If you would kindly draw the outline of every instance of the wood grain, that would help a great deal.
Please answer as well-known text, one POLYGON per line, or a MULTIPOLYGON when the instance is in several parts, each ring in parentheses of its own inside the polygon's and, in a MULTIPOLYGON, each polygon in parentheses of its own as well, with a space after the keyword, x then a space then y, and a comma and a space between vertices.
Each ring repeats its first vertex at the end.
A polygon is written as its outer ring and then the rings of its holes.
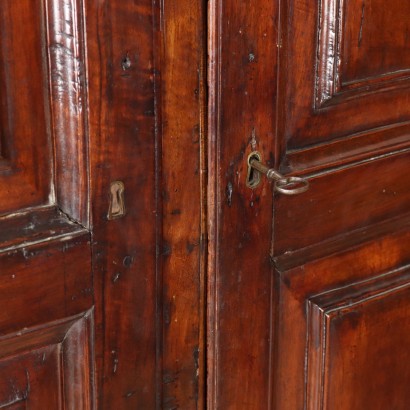
POLYGON ((164 2, 161 23, 163 28, 162 35, 161 71, 162 145, 161 165, 162 173, 161 193, 162 197, 162 236, 163 246, 162 269, 162 289, 161 302, 163 311, 162 362, 162 409, 202 409, 204 400, 205 351, 204 334, 204 263, 206 244, 206 228, 204 195, 206 186, 205 161, 205 100, 204 32, 205 2, 185 0, 177 2, 164 2))
POLYGON ((209 159, 208 212, 209 224, 208 291, 208 398, 207 405, 209 409, 268 408, 270 404, 271 386, 270 374, 271 370, 270 358, 272 277, 269 259, 272 213, 272 202, 271 187, 266 181, 254 191, 246 187, 247 166, 246 161, 250 152, 256 149, 261 152, 264 161, 274 166, 275 138, 274 122, 275 112, 272 102, 275 98, 277 51, 277 2, 260 2, 252 5, 231 1, 211 1, 210 5, 209 24, 209 159))

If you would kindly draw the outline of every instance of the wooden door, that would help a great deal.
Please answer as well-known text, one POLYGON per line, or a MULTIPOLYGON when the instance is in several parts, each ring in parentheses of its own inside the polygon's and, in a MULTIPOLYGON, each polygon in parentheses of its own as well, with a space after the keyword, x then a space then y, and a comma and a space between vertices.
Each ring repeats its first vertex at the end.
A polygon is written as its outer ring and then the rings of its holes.
POLYGON ((204 326, 205 212, 204 95, 204 3, 185 0, 177 3, 146 0, 5 0, 0 2, 0 370, 0 409, 142 409, 201 408, 204 395, 204 326))
POLYGON ((71 8, 64 2, 33 0, 5 0, 0 5, 0 234, 0 407, 8 409, 49 409, 66 408, 89 409, 93 407, 93 303, 88 200, 88 178, 85 106, 84 46, 81 9, 76 1, 71 2, 71 8))
POLYGON ((209 353, 208 406, 217 409, 409 409, 410 354, 409 251, 410 167, 410 60, 409 48, 410 8, 406 2, 373 0, 289 0, 237 2, 232 0, 211 1, 209 24, 210 34, 209 100, 210 243, 208 308, 210 349, 209 353), (254 151, 260 152, 262 161, 284 174, 305 177, 310 183, 309 191, 299 195, 288 196, 275 192, 265 177, 256 189, 247 188, 247 157, 254 151))

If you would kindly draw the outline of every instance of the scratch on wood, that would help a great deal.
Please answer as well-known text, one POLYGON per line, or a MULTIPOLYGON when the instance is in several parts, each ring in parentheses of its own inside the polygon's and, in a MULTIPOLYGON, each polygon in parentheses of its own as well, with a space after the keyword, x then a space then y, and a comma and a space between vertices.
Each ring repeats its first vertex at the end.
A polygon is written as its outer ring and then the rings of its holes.
POLYGON ((27 399, 31 390, 30 377, 28 369, 25 369, 26 377, 27 381, 27 385, 26 390, 24 394, 24 398, 27 399))
POLYGON ((121 275, 121 272, 117 272, 113 275, 112 280, 112 282, 115 283, 118 281, 121 275))
POLYGON ((228 182, 226 189, 226 193, 227 201, 228 206, 231 207, 232 203, 233 186, 231 182, 228 182))
POLYGON ((112 371, 114 375, 117 372, 119 360, 118 356, 118 352, 116 350, 112 350, 111 352, 113 360, 113 366, 112 371))
POLYGON ((251 145, 252 151, 255 151, 257 147, 256 134, 255 128, 252 129, 252 134, 250 143, 251 145))
POLYGON ((124 396, 125 398, 129 398, 135 395, 136 394, 136 390, 131 391, 127 392, 124 396))
POLYGON ((362 7, 361 20, 359 34, 358 43, 358 47, 362 46, 361 45, 362 39, 363 26, 364 22, 365 8, 365 3, 363 0, 362 7))

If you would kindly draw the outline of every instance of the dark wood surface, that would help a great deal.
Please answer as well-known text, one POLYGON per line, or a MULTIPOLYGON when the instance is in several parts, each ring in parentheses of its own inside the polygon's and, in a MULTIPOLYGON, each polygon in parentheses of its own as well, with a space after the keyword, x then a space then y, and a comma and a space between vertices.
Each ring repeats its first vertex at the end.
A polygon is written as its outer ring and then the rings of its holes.
POLYGON ((87 155, 85 136, 86 100, 84 96, 85 68, 83 32, 80 3, 74 0, 56 2, 28 1, 17 2, 5 1, 0 6, 1 43, 0 173, 0 407, 14 409, 32 408, 49 409, 72 408, 95 409, 94 362, 93 280, 91 258, 91 233, 89 229, 89 201, 87 155))
POLYGON ((0 5, 1 34, 0 101, 0 292, 2 303, 0 318, 0 408, 147 409, 203 408, 205 389, 205 286, 206 218, 205 73, 206 69, 205 2, 152 2, 73 0, 7 2, 0 5), (114 187, 123 187, 121 194, 115 192, 114 187))
POLYGON ((210 3, 209 32, 209 104, 210 188, 208 193, 210 226, 208 317, 209 354, 208 407, 212 409, 302 409, 409 408, 410 401, 405 387, 410 379, 408 361, 409 306, 407 302, 409 252, 408 248, 409 172, 409 72, 406 34, 409 28, 408 9, 399 2, 321 0, 317 2, 285 0, 270 3, 259 1, 240 5, 230 0, 215 0, 210 3), (292 197, 273 192, 272 186, 265 181, 253 191, 246 187, 247 157, 252 150, 260 150, 264 162, 285 174, 309 178, 310 188, 306 193, 292 197))
POLYGON ((209 162, 209 190, 208 195, 209 215, 208 318, 208 409, 264 409, 268 407, 271 385, 271 338, 273 277, 269 258, 272 221, 272 194, 270 185, 266 180, 254 191, 246 187, 247 157, 255 148, 261 153, 263 160, 273 165, 275 112, 272 106, 275 96, 275 69, 277 62, 277 49, 274 42, 278 2, 261 2, 250 4, 231 1, 219 2, 210 2, 209 41, 209 162))
POLYGON ((312 5, 308 0, 240 3, 230 0, 163 2, 102 0, 6 1, 0 5, 0 296, 0 408, 147 409, 319 409, 408 408, 409 278, 409 101, 410 71, 407 44, 409 7, 401 2, 321 0, 312 5), (279 195, 265 178, 254 191, 246 186, 248 154, 257 149, 265 163, 287 174, 309 178, 310 191, 292 198, 279 195), (124 187, 118 196, 112 187, 124 187))
POLYGON ((96 313, 96 354, 98 398, 100 408, 109 409, 201 408, 204 394, 204 340, 203 336, 204 252, 203 186, 205 182, 203 151, 204 121, 204 3, 187 1, 158 3, 147 0, 140 2, 87 0, 86 4, 89 74, 90 140, 93 231, 93 252, 96 313), (108 220, 110 184, 115 181, 123 182, 126 214, 121 218, 108 220))

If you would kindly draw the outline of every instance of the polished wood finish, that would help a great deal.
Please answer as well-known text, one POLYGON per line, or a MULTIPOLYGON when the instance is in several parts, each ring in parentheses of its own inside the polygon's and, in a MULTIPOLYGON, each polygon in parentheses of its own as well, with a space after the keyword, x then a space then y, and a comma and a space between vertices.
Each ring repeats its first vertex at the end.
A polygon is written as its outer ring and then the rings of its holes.
POLYGON ((84 314, 32 328, 26 329, 15 334, 10 334, 4 337, 0 337, 0 404, 2 408, 11 408, 15 407, 40 409, 47 408, 53 409, 64 408, 93 409, 94 405, 94 400, 92 340, 92 311, 84 314))
POLYGON ((206 187, 205 104, 206 91, 205 86, 205 25, 206 3, 199 1, 184 0, 176 2, 164 2, 162 39, 163 49, 161 71, 162 144, 161 151, 162 185, 162 234, 163 238, 162 281, 163 294, 161 295, 163 328, 162 343, 162 409, 201 409, 204 405, 205 350, 204 335, 204 324, 205 304, 204 295, 206 234, 205 191, 206 187))
POLYGON ((76 0, 53 1, 5 1, 0 5, 2 62, 0 72, 1 93, 0 225, 0 295, 2 302, 0 317, 0 407, 9 408, 91 409, 96 407, 94 386, 93 285, 91 258, 91 234, 89 228, 88 154, 87 150, 85 116, 86 112, 84 34, 81 2, 76 0))
POLYGON ((85 7, 87 20, 91 171, 93 230, 93 253, 96 313, 96 359, 99 408, 110 409, 201 408, 204 394, 203 335, 204 255, 204 239, 205 231, 203 195, 204 175, 203 141, 204 133, 204 22, 205 4, 201 2, 167 2, 100 1, 88 0, 85 7), (110 188, 113 181, 121 181, 124 186, 125 216, 108 220, 110 188))
POLYGON ((0 95, 1 113, 0 122, 2 139, 0 161, 0 214, 48 202, 52 191, 51 181, 52 175, 49 168, 52 144, 47 120, 50 115, 50 108, 47 103, 48 93, 47 50, 42 45, 46 42, 45 33, 46 22, 41 0, 24 0, 20 3, 10 0, 1 3, 0 10, 1 42, 0 95), (36 135, 35 140, 31 135, 36 135))
POLYGON ((272 201, 271 186, 265 179, 255 191, 246 187, 247 157, 256 148, 261 154, 264 162, 274 166, 272 153, 276 151, 273 137, 275 110, 269 111, 269 115, 265 115, 275 97, 275 69, 277 62, 277 49, 274 44, 275 30, 273 22, 277 22, 278 2, 259 2, 252 7, 248 4, 231 1, 221 2, 213 0, 210 4, 209 73, 209 186, 208 197, 209 215, 208 302, 208 408, 213 409, 264 409, 268 407, 271 387, 271 329, 272 315, 271 308, 273 281, 269 255, 272 219, 272 201))
POLYGON ((158 3, 154 1, 41 0, 16 2, 6 0, 0 7, 1 36, 0 99, 0 295, 4 304, 0 314, 0 407, 13 408, 142 409, 203 408, 205 393, 205 344, 204 333, 206 224, 205 70, 205 2, 158 3))
MULTIPOLYGON (((396 408, 405 409, 408 405, 408 396, 404 392, 408 371, 406 363, 408 330, 408 306, 405 300, 409 285, 408 268, 410 257, 408 252, 409 236, 409 216, 402 217, 396 220, 351 234, 333 248, 330 255, 321 258, 319 253, 313 259, 305 255, 292 264, 293 254, 282 257, 278 264, 277 282, 280 307, 276 321, 277 336, 276 381, 275 398, 276 408, 301 408, 306 403, 309 409, 326 408, 361 408, 377 403, 376 408, 390 407, 387 403, 395 403, 396 408)), ((314 253, 317 249, 309 249, 314 253)))
POLYGON ((409 110, 408 7, 400 2, 323 0, 284 0, 238 4, 232 0, 170 2, 102 0, 42 0, 15 2, 7 0, 0 7, 2 65, 0 71, 0 299, 4 303, 0 315, 0 407, 12 408, 191 409, 306 409, 408 408, 409 276, 409 110), (299 196, 287 197, 274 193, 266 179, 253 191, 246 186, 247 156, 258 149, 264 163, 286 174, 308 177, 311 190, 299 196), (205 60, 207 5, 209 67, 206 87, 205 60), (118 198, 113 186, 122 187, 118 198))
POLYGON ((410 403, 406 388, 409 381, 408 350, 408 287, 409 183, 409 61, 406 55, 409 9, 400 2, 323 0, 315 2, 300 0, 256 1, 242 6, 231 0, 215 0, 210 3, 209 32, 209 81, 210 87, 209 150, 209 219, 210 228, 208 318, 209 356, 208 407, 212 409, 311 409, 408 408, 410 403), (310 190, 292 198, 274 192, 265 181, 253 191, 245 186, 247 156, 253 150, 261 151, 264 162, 285 174, 309 178, 310 190))

